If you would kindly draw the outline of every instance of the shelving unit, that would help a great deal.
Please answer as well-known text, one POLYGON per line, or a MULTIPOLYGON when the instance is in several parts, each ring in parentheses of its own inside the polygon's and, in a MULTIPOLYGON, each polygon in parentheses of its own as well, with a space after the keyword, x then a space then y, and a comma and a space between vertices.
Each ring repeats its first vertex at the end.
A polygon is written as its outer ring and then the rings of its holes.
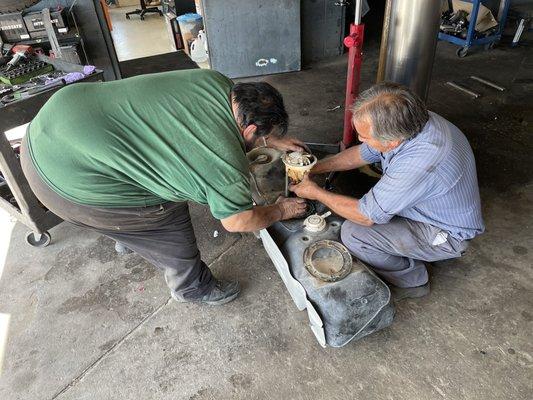
POLYGON ((458 57, 466 57, 471 46, 479 46, 483 45, 487 49, 492 48, 501 38, 505 24, 510 4, 510 0, 501 0, 500 5, 500 9, 501 11, 498 16, 498 28, 495 33, 483 37, 477 38, 475 28, 480 6, 484 2, 481 0, 461 0, 472 5, 472 11, 469 17, 469 25, 466 38, 462 38, 442 32, 439 32, 438 39, 444 41, 460 46, 457 52, 458 57))

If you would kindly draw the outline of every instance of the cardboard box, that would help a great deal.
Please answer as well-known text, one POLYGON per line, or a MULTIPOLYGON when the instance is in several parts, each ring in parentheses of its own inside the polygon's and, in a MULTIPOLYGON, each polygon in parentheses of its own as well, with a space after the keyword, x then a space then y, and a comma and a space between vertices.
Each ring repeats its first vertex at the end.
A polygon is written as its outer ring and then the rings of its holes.
MULTIPOLYGON (((475 30, 479 32, 483 32, 498 25, 498 23, 494 17, 492 13, 488 8, 481 4, 478 12, 475 30)), ((473 3, 469 3, 459 0, 453 0, 453 11, 463 10, 469 13, 467 18, 470 23, 471 20, 471 15, 473 7, 473 3)))

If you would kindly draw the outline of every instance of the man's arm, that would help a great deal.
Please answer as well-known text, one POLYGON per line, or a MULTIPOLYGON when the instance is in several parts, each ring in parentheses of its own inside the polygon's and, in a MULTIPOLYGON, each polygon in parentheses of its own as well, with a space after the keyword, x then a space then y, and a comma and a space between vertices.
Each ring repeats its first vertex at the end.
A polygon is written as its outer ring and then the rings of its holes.
POLYGON ((306 209, 306 200, 299 198, 280 198, 275 204, 267 206, 256 206, 249 210, 242 212, 220 220, 225 229, 231 232, 247 232, 256 231, 267 227, 278 221, 298 217, 305 213, 306 209))
POLYGON ((330 192, 320 188, 318 188, 316 200, 322 203, 335 213, 359 225, 370 226, 374 224, 374 222, 359 211, 359 200, 351 197, 330 192))
POLYGON ((371 226, 374 222, 359 211, 359 200, 351 197, 329 192, 321 188, 307 176, 306 176, 302 182, 297 185, 292 185, 288 188, 300 197, 313 200, 317 200, 325 205, 335 213, 355 223, 366 226, 371 226))
POLYGON ((335 171, 344 171, 358 168, 368 164, 361 156, 360 149, 360 145, 358 145, 347 149, 333 156, 320 160, 311 171, 312 174, 320 174, 335 171))

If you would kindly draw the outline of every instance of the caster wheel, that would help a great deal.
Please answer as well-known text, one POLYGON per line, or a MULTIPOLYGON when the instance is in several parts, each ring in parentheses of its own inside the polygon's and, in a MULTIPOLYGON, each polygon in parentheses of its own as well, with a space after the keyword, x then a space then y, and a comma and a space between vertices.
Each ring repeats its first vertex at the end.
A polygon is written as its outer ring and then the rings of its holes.
POLYGON ((26 238, 26 242, 31 245, 31 246, 40 248, 45 247, 49 245, 51 241, 51 237, 50 234, 46 231, 41 234, 42 235, 36 235, 33 231, 32 233, 31 231, 27 233, 26 238))
POLYGON ((126 19, 128 19, 129 21, 130 17, 129 15, 128 15, 126 15, 126 19))
POLYGON ((144 21, 146 19, 142 16, 139 18, 144 21))
POLYGON ((463 58, 467 56, 469 48, 467 47, 461 47, 463 48, 459 48, 456 52, 456 55, 461 58, 463 58))
POLYGON ((495 46, 495 42, 490 42, 492 43, 488 43, 484 45, 484 49, 487 51, 492 50, 495 46))

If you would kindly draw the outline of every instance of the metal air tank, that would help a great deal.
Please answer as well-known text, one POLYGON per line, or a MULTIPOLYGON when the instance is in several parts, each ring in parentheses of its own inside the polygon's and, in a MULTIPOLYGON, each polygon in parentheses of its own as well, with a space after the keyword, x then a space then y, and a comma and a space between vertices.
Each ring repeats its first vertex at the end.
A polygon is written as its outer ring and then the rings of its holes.
POLYGON ((377 81, 392 81, 408 86, 425 101, 427 97, 437 42, 442 4, 442 0, 387 0, 383 30, 377 81))

